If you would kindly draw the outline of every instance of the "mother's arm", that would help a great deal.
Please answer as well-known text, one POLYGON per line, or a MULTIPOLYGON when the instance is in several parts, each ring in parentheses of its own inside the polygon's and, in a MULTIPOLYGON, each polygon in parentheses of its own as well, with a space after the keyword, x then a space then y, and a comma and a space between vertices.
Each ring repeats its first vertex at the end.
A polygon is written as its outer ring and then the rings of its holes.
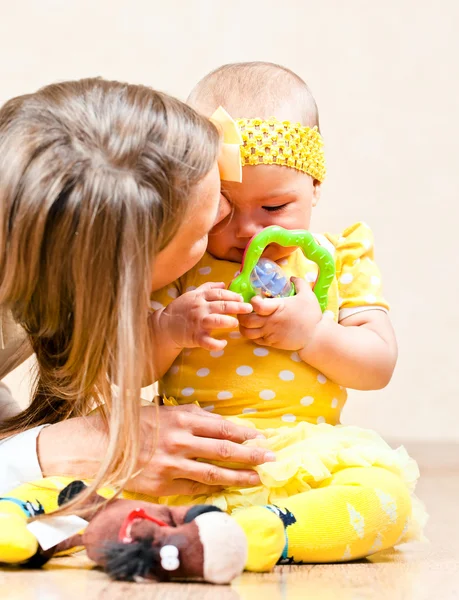
MULTIPOLYGON (((242 443, 260 435, 255 429, 234 424, 195 406, 163 407, 146 406, 141 408, 141 432, 143 443, 138 466, 143 468, 140 474, 126 485, 126 489, 153 496, 208 494, 220 486, 236 486, 245 487, 260 484, 259 478, 252 468, 276 458, 269 451, 242 443), (221 466, 225 463, 239 463, 242 468, 237 469, 221 466), (153 455, 151 451, 156 440, 156 448, 153 455), (219 462, 218 466, 210 463, 219 462)), ((0 443, 0 493, 7 491, 19 483, 38 479, 44 476, 65 476, 91 479, 96 474, 106 453, 107 437, 100 415, 94 414, 85 417, 72 418, 59 423, 23 432, 0 443)))

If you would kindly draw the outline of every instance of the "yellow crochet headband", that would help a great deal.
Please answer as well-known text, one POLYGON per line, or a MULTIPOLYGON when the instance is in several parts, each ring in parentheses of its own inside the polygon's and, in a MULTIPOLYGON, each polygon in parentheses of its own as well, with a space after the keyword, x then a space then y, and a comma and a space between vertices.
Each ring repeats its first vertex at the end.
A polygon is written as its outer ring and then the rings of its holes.
POLYGON ((261 119, 239 119, 236 123, 221 106, 210 118, 223 129, 223 146, 220 161, 220 170, 224 172, 223 180, 242 181, 241 165, 257 165, 261 164, 286 166, 306 173, 321 182, 324 180, 326 172, 322 137, 317 127, 309 128, 298 123, 293 124, 288 121, 279 121, 273 116, 266 121, 261 119))

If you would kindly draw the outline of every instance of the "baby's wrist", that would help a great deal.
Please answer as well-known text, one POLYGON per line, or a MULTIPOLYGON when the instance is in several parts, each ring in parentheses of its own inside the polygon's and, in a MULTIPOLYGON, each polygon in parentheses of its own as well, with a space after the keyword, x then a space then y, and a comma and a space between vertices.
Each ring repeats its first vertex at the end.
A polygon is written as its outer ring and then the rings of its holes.
POLYGON ((173 324, 174 316, 167 313, 168 306, 157 310, 152 316, 151 319, 153 334, 155 341, 155 345, 160 344, 163 349, 165 345, 167 345, 175 349, 179 352, 185 347, 177 343, 171 325, 173 324))
POLYGON ((322 316, 321 320, 317 323, 313 334, 302 348, 298 352, 299 355, 303 362, 310 364, 314 363, 314 358, 323 353, 325 349, 330 348, 333 338, 336 324, 332 319, 322 316))

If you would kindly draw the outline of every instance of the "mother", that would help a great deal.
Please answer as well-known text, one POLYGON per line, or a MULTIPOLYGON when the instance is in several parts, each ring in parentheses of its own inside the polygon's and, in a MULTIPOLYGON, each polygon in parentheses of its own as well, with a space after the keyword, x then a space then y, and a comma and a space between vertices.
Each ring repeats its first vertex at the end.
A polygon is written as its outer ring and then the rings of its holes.
POLYGON ((141 407, 140 392, 144 378, 155 379, 150 357, 152 344, 148 323, 150 294, 190 269, 204 254, 209 228, 229 210, 221 205, 217 162, 220 140, 216 127, 178 100, 144 87, 92 79, 49 85, 36 93, 12 99, 0 111, 0 302, 4 316, 0 374, 1 378, 33 350, 39 367, 31 406, 0 424, 0 494, 20 481, 55 475, 94 477, 94 484, 111 483, 151 495, 209 493, 215 485, 248 485, 260 482, 251 467, 264 461, 264 451, 239 446, 255 432, 227 422, 196 407, 141 407), (229 460, 234 455, 248 467, 240 472, 196 461, 205 454, 206 459, 229 460), (12 323, 9 314, 24 332, 24 344, 16 344, 17 336, 7 339, 12 323), (103 411, 88 416, 92 408, 103 405, 103 411))

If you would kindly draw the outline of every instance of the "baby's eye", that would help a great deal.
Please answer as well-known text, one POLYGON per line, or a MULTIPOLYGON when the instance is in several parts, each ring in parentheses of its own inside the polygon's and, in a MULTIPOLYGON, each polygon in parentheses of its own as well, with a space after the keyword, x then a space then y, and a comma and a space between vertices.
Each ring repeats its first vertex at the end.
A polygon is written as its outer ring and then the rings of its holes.
POLYGON ((280 211, 286 207, 288 205, 286 204, 281 204, 283 205, 271 206, 263 206, 262 208, 268 212, 275 212, 280 211))

